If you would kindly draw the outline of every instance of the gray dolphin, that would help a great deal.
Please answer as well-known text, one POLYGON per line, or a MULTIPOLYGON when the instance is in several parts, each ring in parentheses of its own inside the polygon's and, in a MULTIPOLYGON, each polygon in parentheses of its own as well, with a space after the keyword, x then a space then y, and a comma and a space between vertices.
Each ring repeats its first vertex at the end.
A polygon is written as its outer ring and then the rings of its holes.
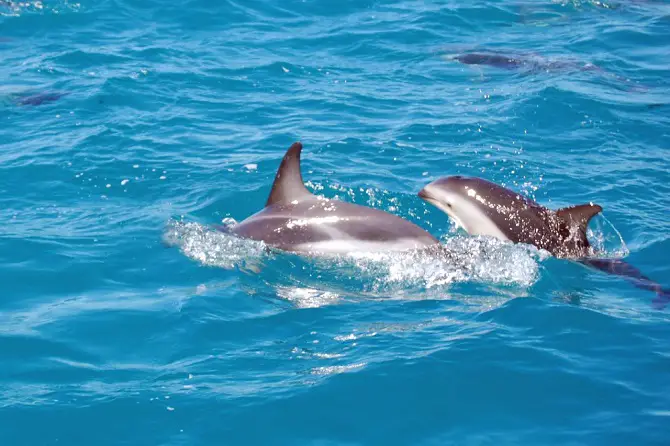
POLYGON ((567 60, 548 60, 539 56, 530 54, 504 54, 494 51, 484 51, 480 52, 468 52, 452 55, 444 55, 443 58, 447 60, 454 60, 466 65, 489 66, 501 69, 531 73, 552 72, 556 71, 567 72, 572 71, 593 72, 617 82, 625 86, 625 90, 640 92, 650 90, 645 86, 632 83, 631 80, 610 72, 594 64, 567 60))
POLYGON ((586 228, 591 218, 602 210, 601 206, 594 204, 587 204, 570 207, 554 211, 544 207, 518 193, 483 179, 474 177, 453 176, 441 178, 425 186, 419 193, 420 197, 444 211, 471 235, 486 235, 513 242, 530 244, 548 251, 555 256, 575 258, 591 255, 589 243, 586 236, 586 228))
POLYGON ((448 60, 454 60, 467 65, 484 65, 504 69, 526 69, 532 72, 536 72, 558 70, 569 70, 594 71, 603 72, 605 71, 591 63, 582 63, 562 60, 554 61, 545 60, 536 56, 523 55, 519 54, 515 55, 509 55, 486 51, 484 52, 468 52, 455 55, 447 55, 443 57, 448 60))
POLYGON ((268 245, 288 252, 316 254, 332 254, 358 252, 377 252, 400 251, 426 248, 439 245, 439 241, 429 233, 418 226, 399 217, 380 210, 332 199, 317 196, 309 192, 304 185, 300 168, 301 142, 296 142, 287 151, 279 167, 265 208, 227 230, 237 236, 264 242, 268 245))
POLYGON ((27 95, 23 95, 19 97, 16 101, 17 105, 28 106, 36 106, 56 101, 61 98, 68 95, 68 93, 56 92, 44 92, 27 95))
POLYGON ((638 287, 656 292, 658 299, 654 302, 666 304, 670 301, 670 291, 664 289, 657 283, 645 276, 637 268, 618 259, 592 258, 596 254, 590 245, 586 235, 587 226, 592 217, 602 211, 602 207, 593 203, 577 205, 556 210, 549 209, 514 191, 477 177, 451 176, 437 179, 423 188, 417 195, 445 212, 470 235, 485 235, 508 241, 533 245, 549 252, 556 257, 570 259, 604 272, 624 277, 638 287))

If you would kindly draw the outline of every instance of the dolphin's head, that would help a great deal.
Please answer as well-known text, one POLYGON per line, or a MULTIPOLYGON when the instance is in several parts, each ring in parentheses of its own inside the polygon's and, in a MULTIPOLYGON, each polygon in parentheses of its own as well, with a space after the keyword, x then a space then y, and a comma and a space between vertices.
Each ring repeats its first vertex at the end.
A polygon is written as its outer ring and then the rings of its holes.
POLYGON ((501 233, 497 225, 492 219, 492 212, 496 207, 496 198, 494 194, 497 186, 482 179, 460 176, 449 176, 440 178, 426 185, 418 194, 421 198, 445 212, 459 226, 472 235, 488 235, 503 239, 508 238, 501 233))

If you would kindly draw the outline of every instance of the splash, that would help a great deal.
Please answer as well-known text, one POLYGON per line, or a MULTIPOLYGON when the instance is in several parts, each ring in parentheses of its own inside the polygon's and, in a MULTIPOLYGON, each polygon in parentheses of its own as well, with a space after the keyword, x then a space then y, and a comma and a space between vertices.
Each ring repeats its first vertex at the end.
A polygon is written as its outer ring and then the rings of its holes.
POLYGON ((8 15, 19 16, 23 13, 42 13, 49 12, 54 14, 58 14, 68 10, 73 11, 79 11, 82 5, 78 2, 72 2, 65 0, 46 3, 38 0, 34 1, 24 1, 0 0, 0 15, 8 15))
POLYGON ((482 284, 488 287, 524 289, 533 285, 537 281, 542 253, 532 247, 507 243, 492 238, 463 236, 452 236, 445 239, 443 245, 434 249, 404 252, 342 254, 326 256, 304 256, 274 250, 263 243, 239 238, 228 233, 193 222, 170 221, 164 238, 168 245, 176 247, 187 257, 203 265, 228 269, 237 269, 259 275, 261 280, 271 285, 279 297, 301 307, 315 307, 331 304, 353 296, 408 299, 449 298, 451 288, 458 284, 482 284))
POLYGON ((620 233, 612 223, 601 213, 594 217, 591 221, 587 230, 587 237, 595 252, 595 257, 620 259, 628 256, 629 250, 623 238, 620 233))
POLYGON ((241 239, 194 222, 184 222, 170 221, 164 236, 164 242, 169 246, 176 246, 189 258, 207 266, 220 267, 226 269, 239 269, 244 271, 259 272, 267 248, 264 243, 241 239))

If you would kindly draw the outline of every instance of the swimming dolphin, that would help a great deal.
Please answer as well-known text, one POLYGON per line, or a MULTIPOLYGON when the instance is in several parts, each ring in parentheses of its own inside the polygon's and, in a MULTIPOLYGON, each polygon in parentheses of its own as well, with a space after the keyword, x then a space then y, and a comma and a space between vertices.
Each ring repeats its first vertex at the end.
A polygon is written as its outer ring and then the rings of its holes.
POLYGON ((575 69, 585 71, 603 71, 598 67, 589 63, 581 63, 569 61, 550 61, 535 57, 530 57, 526 55, 508 55, 491 52, 467 52, 462 54, 444 56, 448 60, 454 60, 467 65, 485 65, 505 69, 527 69, 534 72, 541 71, 575 69))
POLYGON ((545 250, 559 258, 567 258, 608 273, 624 277, 640 288, 655 291, 662 302, 670 302, 670 292, 644 275, 634 267, 618 259, 592 258, 596 255, 587 238, 586 232, 590 219, 602 211, 602 207, 592 203, 578 205, 555 210, 551 210, 516 192, 478 177, 451 176, 437 179, 423 188, 418 194, 423 199, 447 213, 461 227, 471 235, 485 235, 512 242, 529 244, 545 250))
POLYGON ((611 73, 594 64, 567 60, 548 60, 537 55, 521 54, 502 54, 495 51, 483 51, 479 52, 466 52, 458 54, 444 55, 443 58, 447 60, 454 60, 467 65, 484 65, 507 70, 515 70, 530 73, 534 73, 556 71, 574 71, 593 72, 624 85, 625 90, 638 92, 647 91, 649 88, 643 85, 633 84, 630 80, 613 73, 611 73))
POLYGON ((597 204, 587 204, 570 207, 554 211, 544 207, 518 193, 483 179, 474 177, 453 176, 441 178, 427 185, 419 193, 420 197, 444 211, 471 235, 485 235, 518 243, 530 244, 547 251, 557 257, 584 257, 590 254, 590 246, 586 236, 586 228, 591 218, 603 209, 597 204))
POLYGON ((16 104, 23 106, 36 106, 56 101, 61 98, 67 95, 67 93, 55 92, 43 92, 29 95, 23 95, 16 100, 16 104))
POLYGON ((268 245, 288 252, 316 254, 331 254, 357 252, 377 252, 400 251, 439 246, 439 241, 429 233, 413 223, 396 216, 380 210, 332 199, 317 196, 309 192, 304 185, 300 168, 301 142, 296 142, 287 151, 279 167, 265 208, 227 230, 237 236, 264 242, 268 245))

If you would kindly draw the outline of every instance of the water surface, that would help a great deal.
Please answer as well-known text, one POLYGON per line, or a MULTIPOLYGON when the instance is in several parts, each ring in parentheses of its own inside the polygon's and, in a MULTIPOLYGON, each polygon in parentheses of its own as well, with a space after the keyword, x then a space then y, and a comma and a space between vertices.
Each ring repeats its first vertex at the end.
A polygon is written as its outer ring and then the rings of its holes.
POLYGON ((662 2, 366 1, 240 1, 48 0, 0 5, 0 225, 0 356, 0 443, 10 445, 410 444, 535 445, 664 445, 670 437, 670 315, 652 305, 653 295, 624 281, 524 247, 469 237, 415 194, 429 181, 448 174, 478 175, 519 191, 552 208, 593 201, 605 209, 592 225, 592 238, 611 254, 623 256, 650 277, 669 287, 670 125, 669 102, 670 6, 662 2), (321 261, 268 252, 259 244, 237 240, 212 230, 212 225, 245 218, 262 207, 283 152, 297 139, 303 142, 303 174, 310 191, 391 212, 423 226, 458 255, 459 262, 439 262, 422 255, 367 256, 321 261), (470 51, 491 51, 542 60, 546 69, 518 70, 463 64, 445 57, 470 51), (597 65, 602 71, 571 69, 564 62, 597 65), (20 102, 41 93, 54 100, 20 102))

